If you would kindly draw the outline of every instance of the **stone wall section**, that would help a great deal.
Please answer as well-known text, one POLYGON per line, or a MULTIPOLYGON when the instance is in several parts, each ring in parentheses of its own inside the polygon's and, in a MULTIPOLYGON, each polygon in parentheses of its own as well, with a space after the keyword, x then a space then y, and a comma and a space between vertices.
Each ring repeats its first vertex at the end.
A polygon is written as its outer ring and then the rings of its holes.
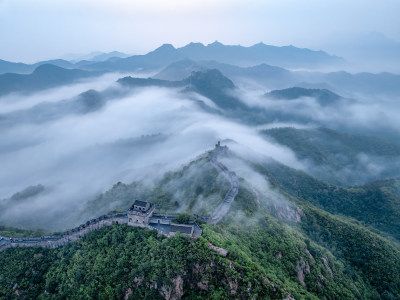
POLYGON ((19 247, 32 247, 55 248, 62 246, 75 241, 80 238, 84 236, 88 233, 99 229, 105 226, 110 226, 114 224, 127 224, 128 222, 127 213, 117 213, 115 214, 104 215, 98 218, 89 221, 75 228, 57 235, 48 236, 44 236, 36 238, 13 238, 12 241, 8 239, 3 237, 0 244, 0 252, 6 250, 4 249, 19 247))

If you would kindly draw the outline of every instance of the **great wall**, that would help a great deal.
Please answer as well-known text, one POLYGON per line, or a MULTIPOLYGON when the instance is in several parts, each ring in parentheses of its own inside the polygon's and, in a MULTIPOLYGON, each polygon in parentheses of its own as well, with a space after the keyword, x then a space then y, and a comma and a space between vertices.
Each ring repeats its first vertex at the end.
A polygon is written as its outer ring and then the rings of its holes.
POLYGON ((219 205, 215 210, 210 218, 209 223, 214 224, 219 223, 228 212, 233 201, 238 193, 239 185, 238 180, 236 176, 233 172, 229 171, 227 167, 217 160, 218 156, 223 152, 227 150, 227 147, 220 146, 220 142, 218 142, 215 149, 211 154, 210 163, 220 172, 221 172, 230 183, 230 188, 226 194, 223 201, 219 205))
MULTIPOLYGON (((188 225, 177 224, 173 223, 173 219, 179 214, 162 214, 152 213, 149 218, 146 224, 137 225, 130 219, 132 212, 129 210, 122 213, 108 214, 89 221, 73 229, 69 230, 57 235, 44 236, 40 237, 31 237, 11 238, 0 236, 0 252, 9 248, 20 247, 32 247, 55 248, 60 247, 73 242, 91 232, 99 229, 105 226, 110 226, 114 224, 127 224, 133 226, 145 227, 151 229, 157 230, 158 233, 168 236, 173 236, 175 232, 179 231, 192 237, 198 236, 202 234, 200 227, 195 223, 188 225)), ((227 146, 222 146, 219 141, 215 148, 210 155, 210 162, 219 172, 223 174, 230 183, 230 187, 223 200, 215 210, 211 216, 204 216, 194 215, 196 218, 208 223, 213 224, 220 222, 227 213, 238 192, 239 184, 236 175, 220 162, 217 159, 219 155, 227 151, 227 146)), ((137 215, 137 210, 133 210, 135 211, 137 215)))

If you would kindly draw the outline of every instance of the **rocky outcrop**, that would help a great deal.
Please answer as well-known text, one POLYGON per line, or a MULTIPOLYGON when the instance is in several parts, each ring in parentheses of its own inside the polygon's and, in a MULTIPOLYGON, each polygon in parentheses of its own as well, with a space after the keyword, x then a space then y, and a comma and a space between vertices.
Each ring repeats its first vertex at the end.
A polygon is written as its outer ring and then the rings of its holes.
POLYGON ((129 288, 125 293, 124 300, 128 300, 130 296, 131 296, 133 292, 132 288, 129 288))
POLYGON ((228 283, 230 287, 230 292, 233 296, 234 295, 237 293, 238 286, 238 282, 236 279, 233 281, 228 281, 228 283))
POLYGON ((160 292, 162 296, 163 296, 165 300, 177 300, 182 298, 183 294, 183 280, 180 274, 176 278, 172 279, 172 286, 163 285, 160 292))
POLYGON ((202 290, 208 290, 208 287, 209 281, 205 280, 201 280, 203 281, 199 281, 197 284, 197 287, 202 290))
POLYGON ((272 209, 271 214, 277 218, 288 222, 298 223, 301 222, 301 217, 305 216, 304 215, 304 212, 298 207, 294 207, 290 206, 286 203, 281 203, 273 205, 272 209))
POLYGON ((223 248, 218 247, 213 245, 210 243, 208 243, 209 247, 214 250, 218 252, 221 255, 225 257, 228 255, 229 251, 223 248))
POLYGON ((322 259, 323 263, 329 274, 332 280, 334 277, 332 270, 329 265, 327 258, 323 257, 322 259))
POLYGON ((314 260, 314 258, 311 254, 308 249, 305 249, 305 252, 308 257, 312 260, 314 260))
POLYGON ((297 276, 299 281, 301 285, 305 287, 306 285, 305 280, 304 282, 305 277, 305 273, 306 274, 310 273, 310 267, 308 263, 303 259, 305 258, 301 258, 301 260, 297 261, 296 269, 297 271, 297 276))

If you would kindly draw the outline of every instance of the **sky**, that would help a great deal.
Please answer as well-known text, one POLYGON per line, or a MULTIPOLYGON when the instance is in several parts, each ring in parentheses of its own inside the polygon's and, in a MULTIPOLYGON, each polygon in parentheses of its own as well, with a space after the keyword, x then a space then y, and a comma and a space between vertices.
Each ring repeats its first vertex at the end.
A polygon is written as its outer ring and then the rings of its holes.
POLYGON ((400 45, 400 1, 396 0, 323 0, 184 0, 112 0, 0 0, 0 59, 15 61, 30 62, 61 57, 71 53, 85 54, 94 51, 106 52, 116 50, 132 54, 144 54, 165 43, 170 43, 177 47, 182 46, 192 41, 207 44, 217 40, 226 44, 239 44, 247 46, 260 42, 275 45, 292 45, 318 50, 341 51, 340 45, 346 46, 355 36, 359 39, 368 38, 371 33, 380 36, 385 40, 400 45))

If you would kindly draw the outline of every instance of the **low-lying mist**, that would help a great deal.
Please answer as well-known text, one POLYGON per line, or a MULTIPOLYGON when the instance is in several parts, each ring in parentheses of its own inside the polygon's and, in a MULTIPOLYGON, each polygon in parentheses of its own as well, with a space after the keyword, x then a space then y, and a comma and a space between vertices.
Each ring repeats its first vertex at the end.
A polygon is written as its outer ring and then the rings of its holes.
MULTIPOLYGON (((250 89, 241 89, 234 91, 246 105, 265 111, 266 119, 267 123, 274 124, 280 127, 279 122, 282 125, 293 124, 294 127, 317 127, 322 126, 350 132, 372 135, 381 136, 397 141, 400 136, 400 120, 398 116, 400 112, 400 105, 397 97, 377 96, 360 93, 353 94, 351 98, 342 97, 339 93, 339 98, 331 103, 325 104, 318 99, 313 97, 299 97, 295 99, 276 99, 265 95, 265 90, 254 87, 250 89)), ((271 127, 271 125, 267 124, 266 127, 271 127)))
MULTIPOLYGON (((296 160, 295 156, 289 149, 270 143, 258 135, 258 129, 234 122, 220 116, 203 111, 195 100, 205 100, 196 94, 185 94, 176 89, 154 88, 145 88, 128 93, 123 93, 121 98, 106 102, 100 109, 87 114, 68 115, 42 123, 27 123, 15 124, 11 127, 2 128, 2 137, 0 157, 1 170, 0 175, 0 196, 2 207, 0 221, 8 225, 26 227, 38 227, 48 230, 58 230, 75 225, 74 213, 99 194, 107 190, 119 181, 127 183, 142 180, 153 181, 160 177, 165 171, 177 168, 199 155, 212 148, 217 140, 227 138, 288 164, 300 167, 301 163, 296 160), (31 186, 42 185, 44 189, 12 201, 11 196, 31 186)), ((38 98, 28 96, 20 101, 28 105, 30 101, 38 103, 38 98)), ((42 92, 43 99, 49 99, 55 91, 49 91, 48 95, 42 92)), ((81 92, 77 87, 75 92, 81 92)))
POLYGON ((70 99, 73 97, 90 89, 102 90, 112 82, 125 75, 120 73, 107 73, 99 77, 93 78, 83 79, 76 83, 59 87, 52 88, 46 90, 28 94, 14 93, 6 95, 0 97, 0 114, 10 113, 10 112, 19 110, 32 108, 34 106, 41 103, 50 103, 57 102, 63 99, 70 99))
MULTIPOLYGON (((289 147, 280 145, 275 139, 267 137, 261 133, 262 129, 288 126, 301 129, 307 129, 322 126, 344 131, 380 135, 390 139, 399 135, 397 117, 400 107, 394 99, 383 98, 379 99, 361 95, 353 99, 341 98, 331 103, 325 104, 312 97, 302 97, 293 100, 268 98, 264 95, 265 91, 255 85, 248 89, 242 86, 231 91, 231 95, 245 103, 249 109, 230 110, 219 107, 217 102, 184 88, 143 87, 130 89, 115 82, 119 74, 108 74, 97 79, 29 95, 12 95, 0 98, 5 104, 0 110, 0 129, 2 138, 0 142, 0 203, 0 222, 12 226, 58 230, 65 229, 83 221, 78 218, 87 202, 108 190, 117 182, 130 183, 134 181, 152 183, 161 178, 165 172, 178 169, 212 148, 218 140, 233 140, 230 146, 239 157, 255 162, 263 161, 268 157, 290 167, 301 170, 316 176, 322 167, 302 158, 289 147), (250 122, 253 114, 257 114, 257 122, 250 122)), ((275 203, 284 203, 277 192, 272 192, 265 180, 248 169, 230 164, 231 168, 244 178, 249 177, 256 189, 276 199, 275 203)), ((366 164, 365 168, 356 169, 385 174, 385 159, 365 154, 361 151, 359 155, 359 164, 366 164)), ((345 172, 353 167, 349 166, 342 167, 343 176, 354 176, 345 172)))

